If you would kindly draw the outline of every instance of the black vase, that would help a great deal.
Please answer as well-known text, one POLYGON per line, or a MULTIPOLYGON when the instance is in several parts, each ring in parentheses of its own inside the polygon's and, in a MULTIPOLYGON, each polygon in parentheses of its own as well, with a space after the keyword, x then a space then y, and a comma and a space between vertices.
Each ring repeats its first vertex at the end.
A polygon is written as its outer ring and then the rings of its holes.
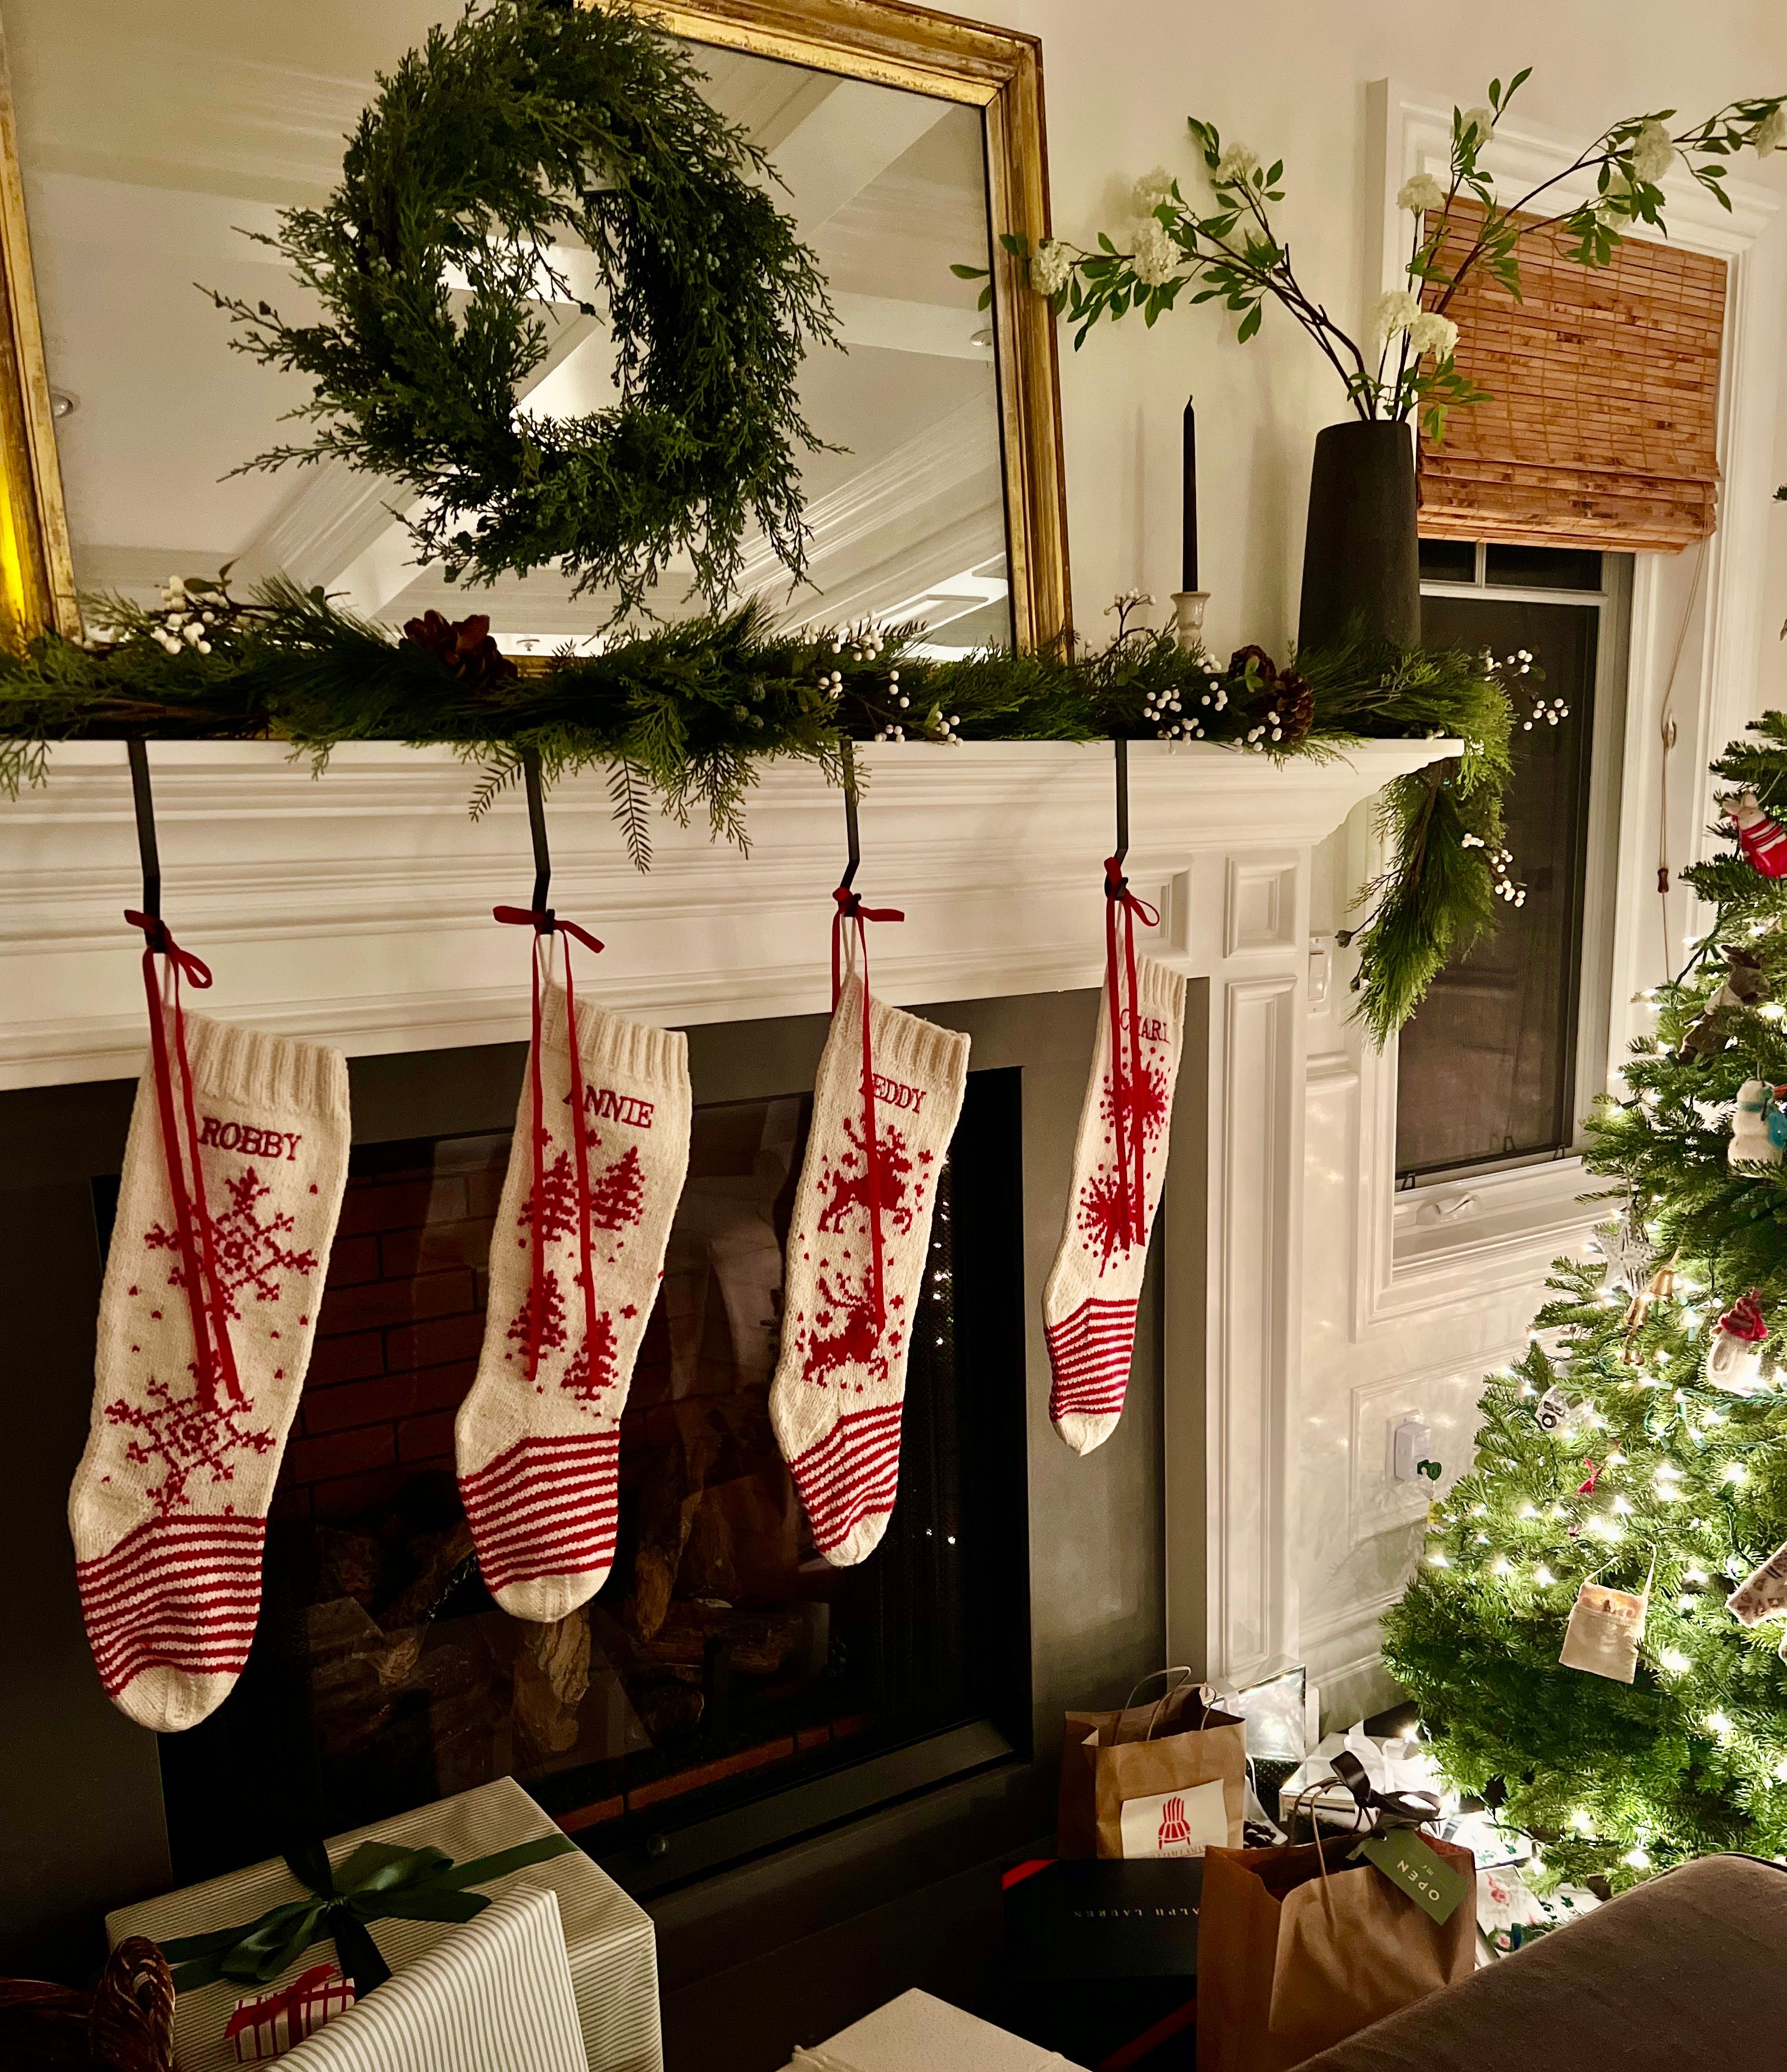
POLYGON ((1419 643, 1420 618, 1415 467, 1411 429, 1407 423, 1356 420, 1326 427, 1316 438, 1308 508, 1298 633, 1299 648, 1333 647, 1352 636, 1406 647, 1419 643))

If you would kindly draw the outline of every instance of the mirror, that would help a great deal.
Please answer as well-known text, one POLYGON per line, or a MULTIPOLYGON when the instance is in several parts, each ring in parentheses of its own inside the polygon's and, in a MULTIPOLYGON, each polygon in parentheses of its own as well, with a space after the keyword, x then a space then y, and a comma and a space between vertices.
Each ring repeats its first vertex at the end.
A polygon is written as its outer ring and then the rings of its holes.
MULTIPOLYGON (((166 578, 231 569, 236 589, 280 573, 394 627, 431 607, 451 619, 485 611, 506 651, 542 653, 607 639, 613 602, 548 569, 486 587, 450 583, 439 564, 420 565, 404 522, 408 491, 339 462, 238 473, 244 462, 290 434, 280 422, 310 387, 232 349, 232 327, 202 288, 307 314, 279 255, 241 233, 273 230, 280 209, 320 201, 337 180, 344 136, 375 90, 375 76, 458 10, 438 0, 322 0, 306 7, 245 7, 228 1, 0 0, 13 80, 18 154, 76 586, 153 602, 166 578)), ((1046 639, 1067 622, 1052 334, 1037 298, 1016 295, 998 232, 1042 232, 1040 92, 1033 43, 908 8, 863 6, 845 32, 791 30, 785 8, 727 1, 651 11, 690 46, 709 99, 766 153, 787 191, 778 196, 828 277, 842 348, 810 352, 801 374, 802 409, 826 446, 803 462, 809 576, 798 589, 762 538, 747 541, 741 586, 787 625, 921 619, 939 656, 1046 639), (951 265, 987 265, 994 253, 992 308, 951 265)), ((580 416, 613 400, 614 359, 605 326, 569 300, 541 304, 551 345, 521 407, 550 416, 580 416)), ((650 609, 666 619, 703 609, 684 565, 659 586, 650 609)))

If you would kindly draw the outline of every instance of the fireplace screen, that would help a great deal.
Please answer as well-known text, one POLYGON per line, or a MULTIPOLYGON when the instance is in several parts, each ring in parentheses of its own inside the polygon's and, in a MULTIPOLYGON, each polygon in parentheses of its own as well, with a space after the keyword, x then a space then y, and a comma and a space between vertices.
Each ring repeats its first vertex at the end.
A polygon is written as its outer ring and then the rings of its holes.
POLYGON ((355 1153, 301 1413, 283 1464, 269 1531, 265 1613, 248 1672, 212 1722, 162 1743, 170 1836, 180 1874, 195 1877, 284 1847, 297 1829, 330 1834, 510 1774, 598 1853, 967 1721, 1013 1710, 1014 1692, 1000 1686, 1024 1627, 1022 1359, 1016 1074, 976 1073, 939 1196, 907 1383, 898 1501, 883 1544, 858 1568, 832 1569, 815 1552, 768 1416, 781 1318, 782 1259, 808 1118, 803 1096, 697 1107, 688 1185, 675 1219, 661 1289, 621 1421, 619 1544, 610 1581, 589 1604, 553 1626, 517 1622, 496 1608, 482 1584, 453 1474, 453 1416, 473 1377, 483 1328, 484 1264, 510 1143, 506 1132, 362 1148, 355 1153), (261 1782, 246 1799, 215 1790, 220 1762, 261 1782))

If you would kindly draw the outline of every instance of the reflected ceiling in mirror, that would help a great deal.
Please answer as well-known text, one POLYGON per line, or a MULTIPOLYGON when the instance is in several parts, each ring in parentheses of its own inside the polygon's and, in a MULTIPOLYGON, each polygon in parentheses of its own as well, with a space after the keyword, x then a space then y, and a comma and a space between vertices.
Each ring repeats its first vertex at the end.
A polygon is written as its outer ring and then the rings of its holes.
MULTIPOLYGON (((281 573, 392 625, 432 607, 452 618, 484 610, 506 649, 541 653, 602 639, 613 604, 546 569, 484 588, 448 584, 438 564, 418 565, 403 519, 412 500, 401 487, 332 460, 273 471, 232 472, 282 438, 309 385, 231 350, 231 327, 203 289, 270 303, 295 319, 310 314, 277 254, 241 233, 273 232, 281 208, 319 202, 336 182, 346 134, 376 90, 375 76, 457 10, 422 0, 328 0, 302 7, 244 6, 229 0, 0 0, 12 66, 38 290, 78 584, 150 602, 167 577, 232 568, 236 587, 281 573)), ((1012 641, 1000 409, 991 319, 951 263, 986 265, 990 238, 983 114, 980 107, 731 49, 692 46, 710 99, 767 154, 786 191, 778 195, 828 278, 843 348, 811 353, 800 383, 804 414, 825 445, 802 469, 811 538, 808 580, 797 590, 761 536, 747 540, 739 597, 755 593, 785 624, 922 619, 939 654, 1012 641)), ((576 417, 613 401, 614 360, 605 326, 569 301, 541 306, 551 345, 520 409, 576 417)), ((651 608, 666 619, 700 610, 686 565, 672 565, 651 608)), ((570 290, 589 273, 563 253, 570 290)))

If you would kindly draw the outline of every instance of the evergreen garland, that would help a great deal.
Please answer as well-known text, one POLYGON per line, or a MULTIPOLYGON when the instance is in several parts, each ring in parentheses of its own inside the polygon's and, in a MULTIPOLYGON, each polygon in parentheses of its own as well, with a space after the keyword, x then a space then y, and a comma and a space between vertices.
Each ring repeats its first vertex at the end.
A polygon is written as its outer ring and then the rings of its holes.
POLYGON ((376 739, 452 746, 480 767, 472 808, 480 812, 536 754, 547 778, 602 768, 635 863, 648 867, 654 807, 685 824, 699 810, 715 832, 746 847, 745 804, 761 763, 776 756, 810 759, 840 779, 843 739, 1087 741, 1109 737, 1205 742, 1274 756, 1333 754, 1365 738, 1463 737, 1467 755, 1395 784, 1383 812, 1395 857, 1359 931, 1361 1012, 1379 1041, 1411 1012, 1447 952, 1476 939, 1493 908, 1492 851, 1468 846, 1473 828, 1497 828, 1509 722, 1506 696, 1475 654, 1341 649, 1280 668, 1258 647, 1241 649, 1225 667, 1161 630, 1126 627, 1106 648, 984 653, 943 662, 915 653, 920 627, 778 632, 758 605, 660 627, 591 656, 556 656, 522 671, 499 654, 484 619, 411 621, 401 638, 311 592, 274 579, 239 599, 221 579, 172 582, 158 610, 114 599, 88 600, 84 643, 44 635, 23 655, 0 649, 0 791, 43 781, 49 741, 82 738, 279 738, 322 765, 339 742, 376 739))
MULTIPOLYGON (((1386 1663, 1416 1699, 1438 1762, 1457 1786, 1501 1805, 1503 1819, 1540 1839, 1551 1870, 1574 1877, 1603 1873, 1617 1886, 1707 1850, 1787 1853, 1787 1674, 1778 1623, 1745 1628, 1724 1607, 1730 1591, 1787 1539, 1787 1165, 1729 1162, 1732 1108, 1746 1079, 1787 1084, 1787 881, 1769 879, 1731 853, 1682 874, 1717 915, 1683 973, 1651 994, 1657 1030, 1634 1044, 1619 1094, 1603 1100, 1588 1124, 1588 1169, 1614 1182, 1626 1219, 1600 1232, 1601 1257, 1558 1260, 1526 1354, 1486 1384, 1474 1469, 1434 1508, 1423 1567, 1385 1623, 1386 1663), (1580 1582, 1604 1564, 1603 1583, 1642 1591, 1653 1548, 1657 1564, 1636 1680, 1629 1686, 1559 1666, 1565 1622, 1580 1582), (1754 1289, 1768 1326, 1763 1393, 1734 1396, 1709 1383, 1707 1357, 1718 1317, 1754 1289), (1534 1410, 1553 1388, 1572 1406, 1555 1431, 1541 1429, 1534 1410)), ((1734 792, 1750 787, 1777 816, 1787 813, 1787 714, 1769 713, 1715 766, 1734 792)))
POLYGON ((489 0, 403 57, 361 117, 344 158, 340 187, 322 208, 286 210, 270 245, 322 306, 320 322, 287 323, 269 304, 213 295, 237 326, 237 348, 312 381, 313 398, 294 413, 321 426, 310 443, 279 446, 246 466, 267 467, 333 456, 402 483, 425 500, 410 528, 419 557, 474 583, 557 563, 586 589, 614 589, 617 617, 639 603, 679 550, 690 555, 701 594, 717 600, 733 587, 743 535, 752 521, 795 577, 805 565, 799 454, 820 446, 798 404, 797 375, 807 345, 832 338, 834 319, 817 262, 769 196, 765 156, 701 97, 698 72, 676 45, 629 10, 547 0, 489 0), (540 298, 573 298, 553 247, 568 240, 586 248, 607 300, 622 397, 612 409, 555 421, 514 404, 548 351, 540 298), (470 300, 457 308, 454 278, 469 284, 470 300))

